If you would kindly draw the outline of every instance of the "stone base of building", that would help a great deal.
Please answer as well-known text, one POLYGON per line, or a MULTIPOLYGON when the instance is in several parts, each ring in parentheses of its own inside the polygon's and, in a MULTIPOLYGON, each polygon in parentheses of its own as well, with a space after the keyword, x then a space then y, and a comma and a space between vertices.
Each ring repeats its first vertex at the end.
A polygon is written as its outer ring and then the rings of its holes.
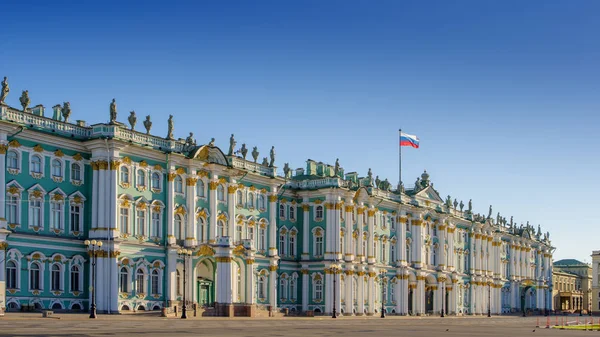
POLYGON ((235 312, 234 310, 234 306, 233 304, 229 304, 215 303, 215 316, 222 317, 234 317, 235 312))

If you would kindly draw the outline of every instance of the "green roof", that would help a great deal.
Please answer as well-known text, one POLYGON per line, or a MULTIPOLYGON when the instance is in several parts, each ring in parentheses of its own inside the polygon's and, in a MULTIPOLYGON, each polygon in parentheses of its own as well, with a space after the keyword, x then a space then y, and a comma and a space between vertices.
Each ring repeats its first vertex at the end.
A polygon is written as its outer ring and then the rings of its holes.
POLYGON ((561 259, 563 260, 556 261, 554 262, 554 266, 588 266, 587 264, 575 259, 561 259))

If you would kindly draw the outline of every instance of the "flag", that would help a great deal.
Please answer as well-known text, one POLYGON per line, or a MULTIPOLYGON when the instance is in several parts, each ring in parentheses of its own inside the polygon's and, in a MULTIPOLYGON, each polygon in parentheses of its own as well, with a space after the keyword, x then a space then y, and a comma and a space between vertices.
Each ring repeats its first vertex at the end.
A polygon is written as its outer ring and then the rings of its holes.
POLYGON ((417 136, 408 134, 401 132, 400 137, 400 146, 410 146, 414 148, 419 148, 419 140, 417 136))

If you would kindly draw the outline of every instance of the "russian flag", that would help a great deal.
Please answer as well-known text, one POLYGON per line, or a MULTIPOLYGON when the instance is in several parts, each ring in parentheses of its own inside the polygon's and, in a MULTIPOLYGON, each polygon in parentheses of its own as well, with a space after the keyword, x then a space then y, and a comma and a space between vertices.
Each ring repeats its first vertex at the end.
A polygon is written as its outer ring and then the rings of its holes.
POLYGON ((409 146, 415 148, 419 148, 419 140, 417 136, 408 134, 401 132, 400 135, 400 146, 409 146))

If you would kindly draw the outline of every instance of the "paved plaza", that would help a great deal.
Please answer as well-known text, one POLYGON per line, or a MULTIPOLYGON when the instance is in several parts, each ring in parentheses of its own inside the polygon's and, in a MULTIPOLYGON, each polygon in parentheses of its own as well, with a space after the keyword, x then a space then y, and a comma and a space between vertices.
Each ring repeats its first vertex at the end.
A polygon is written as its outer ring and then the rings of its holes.
MULTIPOLYGON (((241 318, 193 318, 186 320, 174 318, 161 318, 156 315, 118 315, 109 316, 101 315, 95 320, 88 319, 86 315, 76 314, 58 314, 53 318, 41 318, 41 314, 9 314, 0 319, 0 336, 130 336, 259 336, 263 337, 272 336, 342 336, 346 337, 357 336, 508 336, 572 336, 584 334, 600 334, 600 332, 567 331, 554 329, 536 328, 537 317, 454 317, 441 318, 437 317, 388 317, 384 319, 373 317, 343 317, 332 319, 327 317, 301 318, 292 317, 255 319, 241 318)), ((540 317, 540 324, 545 325, 545 317, 540 317)))

